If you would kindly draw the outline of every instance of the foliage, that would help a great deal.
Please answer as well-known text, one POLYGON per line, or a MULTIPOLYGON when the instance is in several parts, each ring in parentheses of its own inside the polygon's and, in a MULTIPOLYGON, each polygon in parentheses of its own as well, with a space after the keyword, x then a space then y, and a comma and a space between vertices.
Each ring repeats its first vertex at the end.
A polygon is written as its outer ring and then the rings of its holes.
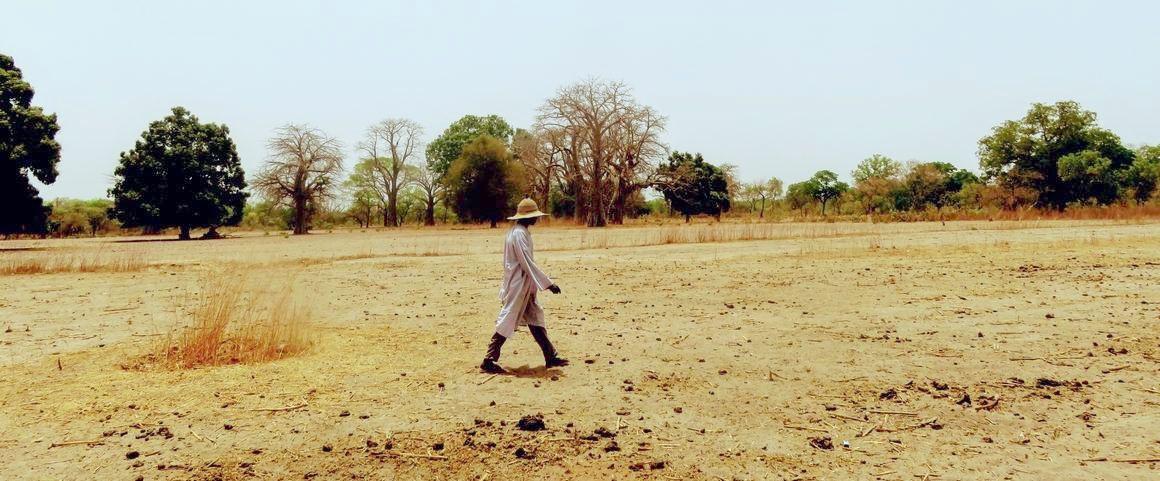
POLYGON ((60 159, 60 147, 54 138, 59 129, 55 114, 45 114, 41 108, 31 104, 34 92, 31 86, 23 79, 21 71, 9 56, 0 53, 0 207, 0 235, 8 236, 23 233, 43 233, 47 226, 48 211, 39 195, 38 190, 30 183, 29 174, 44 184, 52 184, 57 176, 57 165, 60 159))
POLYGON ((65 237, 85 234, 93 236, 111 231, 120 225, 110 217, 110 212, 114 203, 107 199, 80 200, 70 199, 57 199, 52 202, 51 214, 49 218, 49 231, 56 236, 65 237))
POLYGON ((902 168, 900 163, 890 158, 880 154, 875 154, 860 162, 851 173, 855 182, 854 191, 854 196, 861 204, 864 211, 868 214, 889 210, 897 205, 897 191, 901 185, 900 176, 902 168))
POLYGON ((898 177, 902 171, 902 167, 900 163, 886 156, 879 154, 875 154, 860 162, 851 173, 851 175, 856 184, 863 182, 869 179, 879 178, 888 179, 898 177))
POLYGON ((371 215, 376 212, 383 214, 383 225, 388 223, 385 215, 388 203, 381 186, 379 174, 382 165, 387 160, 381 157, 368 157, 359 160, 355 165, 350 175, 342 185, 353 203, 348 211, 362 227, 369 227, 371 220, 371 215))
POLYGON ((739 197, 750 204, 750 211, 759 211, 759 218, 764 218, 766 209, 767 203, 774 201, 781 197, 783 189, 783 184, 781 180, 776 178, 767 179, 748 184, 743 184, 739 189, 739 197))
POLYGON ((247 203, 244 209, 243 219, 241 226, 248 229, 267 230, 289 230, 293 221, 294 213, 292 209, 278 202, 267 200, 247 203))
POLYGON ((786 190, 786 199, 791 209, 797 209, 802 210, 811 203, 813 202, 814 198, 808 181, 790 184, 786 190))
POLYGON ((1136 153, 1136 158, 1126 174, 1126 186, 1132 190, 1132 198, 1138 203, 1143 203, 1152 197, 1160 183, 1160 145, 1141 146, 1136 153))
POLYGON ((921 209, 928 205, 934 205, 940 211, 944 206, 954 203, 957 195, 965 185, 979 182, 978 177, 966 170, 958 169, 950 163, 942 162, 927 162, 912 165, 904 180, 904 184, 907 194, 906 201, 911 209, 921 209))
POLYGON ((481 135, 464 147, 460 156, 451 166, 447 173, 446 182, 448 190, 448 196, 459 217, 464 220, 476 222, 489 222, 492 227, 507 216, 522 191, 522 173, 519 164, 513 161, 512 157, 503 141, 488 135, 481 135))
POLYGON ((663 165, 661 169, 668 178, 678 179, 670 184, 662 185, 659 189, 674 210, 684 215, 687 222, 692 215, 707 214, 719 217, 730 208, 728 189, 729 182, 725 172, 720 168, 705 161, 700 153, 694 154, 676 151, 669 156, 667 165, 663 165))
POLYGON ((172 226, 180 227, 180 238, 188 240, 190 228, 235 225, 241 221, 246 198, 244 173, 227 126, 201 122, 183 107, 174 107, 170 116, 152 123, 130 151, 121 153, 120 162, 115 171, 115 185, 109 192, 114 200, 113 215, 127 227, 141 226, 153 231, 172 226))
POLYGON ((1058 163, 1058 175, 1061 180, 1069 184, 1071 195, 1074 201, 1082 204, 1092 201, 1097 204, 1106 205, 1112 203, 1120 197, 1120 186, 1122 173, 1113 168, 1112 161, 1094 150, 1085 150, 1060 157, 1058 163))
POLYGON ((837 198, 849 190, 848 184, 837 180, 837 176, 834 172, 827 170, 817 171, 813 177, 805 182, 805 187, 806 191, 812 198, 820 203, 822 215, 825 215, 825 210, 828 202, 837 198))
POLYGON ((1021 120, 1007 121, 993 128, 992 134, 980 140, 979 158, 981 166, 986 176, 1011 189, 1014 194, 1019 187, 1036 191, 1038 203, 1061 210, 1070 202, 1087 201, 1089 197, 1101 203, 1109 200, 1107 182, 1119 177, 1133 162, 1133 152, 1122 145, 1118 136, 1097 126, 1095 112, 1083 110, 1075 101, 1063 101, 1050 105, 1036 103, 1021 120), (1060 163, 1064 157, 1070 159, 1062 167, 1060 163))
POLYGON ((497 115, 480 116, 472 115, 466 115, 450 125, 434 140, 429 144, 426 150, 426 155, 432 169, 440 179, 446 176, 452 165, 460 156, 465 146, 481 136, 486 135, 499 140, 506 146, 510 144, 514 131, 512 127, 501 117, 497 115))

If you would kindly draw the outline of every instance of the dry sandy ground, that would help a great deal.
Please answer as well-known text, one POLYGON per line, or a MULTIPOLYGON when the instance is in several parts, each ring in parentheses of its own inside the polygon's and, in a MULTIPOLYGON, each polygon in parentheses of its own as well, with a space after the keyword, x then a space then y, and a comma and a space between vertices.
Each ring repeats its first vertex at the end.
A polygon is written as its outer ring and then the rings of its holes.
POLYGON ((299 238, 255 235, 218 241, 119 243, 111 239, 2 243, 0 257, 44 255, 132 256, 149 264, 134 272, 0 276, 0 368, 0 479, 755 479, 993 480, 998 479, 1156 479, 1160 462, 1160 223, 1007 223, 778 225, 773 240, 609 248, 657 239, 657 227, 596 231, 556 228, 535 230, 540 262, 565 290, 562 296, 542 296, 556 344, 574 365, 545 371, 537 348, 524 331, 508 342, 501 362, 517 374, 493 377, 476 372, 498 305, 500 230, 323 233, 299 238), (176 371, 123 369, 179 323, 206 278, 245 275, 264 283, 291 277, 312 301, 318 344, 304 356, 265 364, 176 371), (543 414, 546 431, 522 431, 515 422, 529 414, 543 414))

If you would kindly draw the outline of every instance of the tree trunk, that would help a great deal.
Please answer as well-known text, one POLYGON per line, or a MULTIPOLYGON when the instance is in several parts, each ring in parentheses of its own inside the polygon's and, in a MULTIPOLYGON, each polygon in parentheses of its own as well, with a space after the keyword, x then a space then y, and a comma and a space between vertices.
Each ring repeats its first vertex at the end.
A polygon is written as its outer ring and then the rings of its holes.
POLYGON ((424 225, 429 226, 435 226, 435 200, 433 197, 429 197, 428 199, 424 221, 424 225))
POLYGON ((761 202, 761 209, 760 211, 759 218, 764 218, 764 212, 766 205, 766 200, 763 198, 761 202))
POLYGON ((179 240, 190 240, 190 231, 191 227, 188 225, 181 225, 180 227, 179 240))
POLYGON ((691 219, 691 215, 689 214, 685 214, 685 222, 686 224, 690 223, 691 219))
POLYGON ((497 228, 497 222, 495 219, 491 219, 490 222, 490 228, 493 228, 491 229, 497 228))
POLYGON ((294 208, 295 214, 293 234, 298 235, 306 234, 308 232, 307 225, 307 204, 306 199, 296 198, 294 208))
MULTIPOLYGON (((602 188, 603 169, 602 162, 598 161, 594 161, 592 184, 590 191, 592 199, 587 225, 589 227, 604 227, 606 224, 605 203, 605 194, 602 188)), ((601 149, 595 149, 598 153, 601 149)))
POLYGON ((391 195, 388 201, 388 207, 385 216, 385 226, 392 227, 396 227, 399 225, 398 218, 398 195, 396 191, 395 193, 391 195))

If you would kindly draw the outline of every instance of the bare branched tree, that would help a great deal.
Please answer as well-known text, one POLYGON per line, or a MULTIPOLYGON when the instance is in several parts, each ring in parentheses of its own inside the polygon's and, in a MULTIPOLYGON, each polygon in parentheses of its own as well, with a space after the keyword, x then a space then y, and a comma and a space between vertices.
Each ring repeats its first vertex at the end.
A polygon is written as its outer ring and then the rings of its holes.
MULTIPOLYGON (((606 208, 609 198, 608 192, 609 184, 607 176, 612 159, 617 155, 615 138, 617 129, 622 127, 625 118, 631 114, 635 106, 635 102, 627 86, 619 82, 608 82, 590 79, 561 89, 541 107, 537 120, 539 125, 548 129, 559 129, 569 136, 576 137, 584 152, 576 157, 587 184, 587 226, 600 227, 606 225, 606 208)), ((574 149, 572 155, 577 155, 574 149)))
POLYGON ((665 156, 668 149, 660 140, 659 136, 665 129, 666 119, 650 107, 632 105, 620 122, 615 137, 617 155, 612 158, 609 167, 616 184, 612 205, 612 219, 614 224, 623 224, 628 208, 628 202, 642 189, 648 187, 656 187, 668 180, 658 174, 658 164, 665 156))
POLYGON ((343 157, 342 146, 340 142, 321 131, 304 125, 290 124, 278 129, 274 137, 268 141, 269 159, 252 184, 253 188, 268 200, 288 205, 294 210, 294 234, 305 234, 309 231, 310 215, 334 199, 340 188, 339 176, 342 171, 343 157))
POLYGON ((422 166, 408 166, 407 173, 408 181, 418 188, 423 195, 425 203, 424 225, 431 226, 435 225, 435 208, 439 199, 443 195, 444 187, 439 178, 439 176, 432 168, 429 162, 422 166))
POLYGON ((398 211, 399 193, 407 182, 405 165, 416 159, 421 151, 423 128, 416 122, 410 119, 390 118, 368 127, 364 141, 359 143, 359 148, 368 158, 383 159, 375 163, 387 202, 384 215, 384 225, 398 226, 400 222, 398 211))
POLYGON ((530 131, 522 129, 517 129, 512 139, 512 150, 515 158, 523 165, 525 173, 528 179, 528 195, 535 200, 540 206, 548 207, 549 196, 553 183, 564 169, 564 152, 551 136, 559 136, 559 131, 545 130, 530 131))
POLYGON ((536 128, 547 148, 545 160, 550 157, 555 168, 569 191, 576 197, 576 218, 585 218, 588 226, 604 226, 610 214, 613 223, 622 223, 627 214, 630 200, 637 197, 641 189, 654 186, 663 181, 656 169, 668 150, 659 139, 666 126, 666 119, 650 107, 639 105, 625 84, 591 79, 561 89, 540 108, 536 128))

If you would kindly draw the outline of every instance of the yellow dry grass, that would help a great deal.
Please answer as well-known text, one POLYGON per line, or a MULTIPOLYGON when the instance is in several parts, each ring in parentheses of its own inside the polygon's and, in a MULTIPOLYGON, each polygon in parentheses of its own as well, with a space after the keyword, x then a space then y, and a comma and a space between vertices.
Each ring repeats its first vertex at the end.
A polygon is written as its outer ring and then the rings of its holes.
POLYGON ((148 263, 139 256, 126 253, 105 253, 99 252, 65 253, 41 252, 22 254, 0 258, 0 275, 24 275, 66 273, 94 273, 98 272, 109 273, 140 271, 148 267, 148 263))
POLYGON ((171 333, 146 356, 146 364, 171 369, 187 369, 200 367, 267 362, 293 356, 307 351, 313 344, 309 323, 310 310, 308 305, 298 301, 291 281, 276 282, 272 287, 258 287, 246 278, 224 280, 210 280, 190 314, 192 324, 176 333, 171 333))

